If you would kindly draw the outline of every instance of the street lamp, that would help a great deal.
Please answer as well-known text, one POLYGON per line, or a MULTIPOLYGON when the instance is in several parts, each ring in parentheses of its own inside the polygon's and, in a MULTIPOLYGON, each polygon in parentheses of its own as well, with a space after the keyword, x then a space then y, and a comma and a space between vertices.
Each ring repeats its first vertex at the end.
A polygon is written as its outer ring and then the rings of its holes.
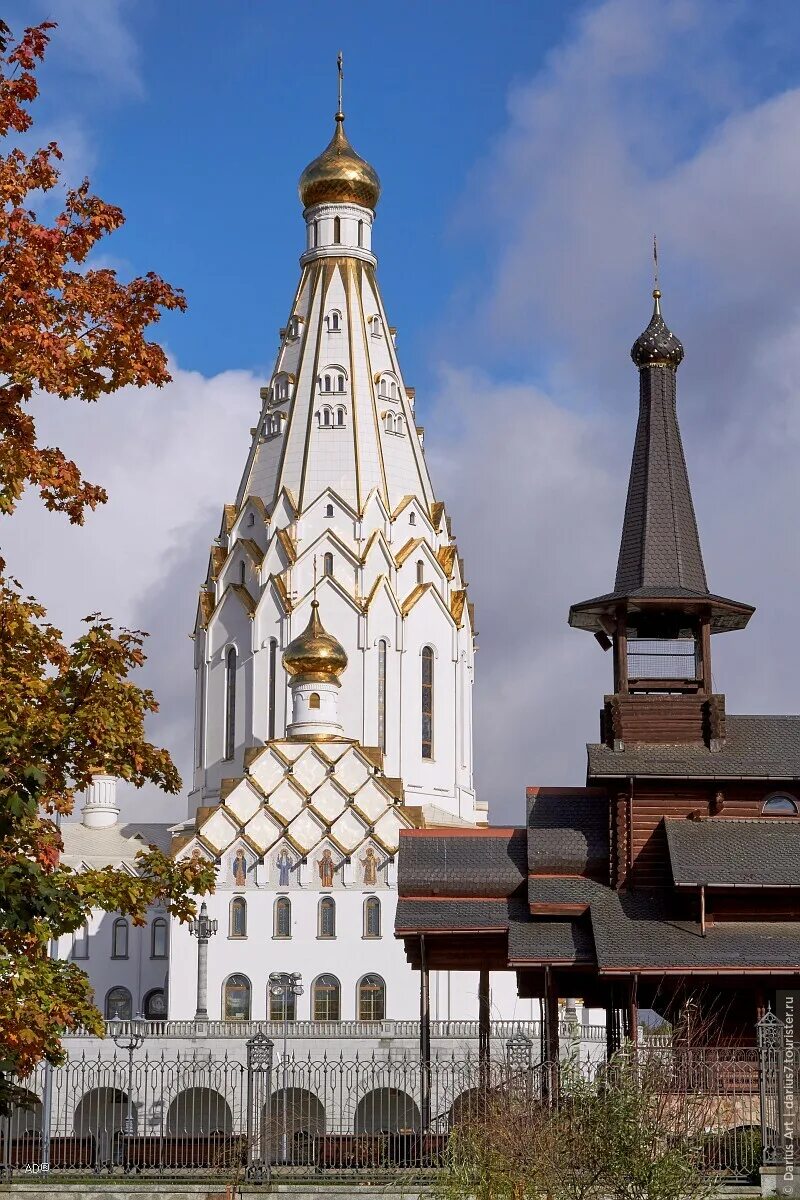
POLYGON ((296 997, 303 994, 302 977, 299 972, 272 972, 269 976, 269 989, 272 996, 281 997, 283 1006, 283 1056, 282 1119, 281 1160, 285 1165, 288 1161, 288 1154, 287 1087, 288 1079, 287 1046, 289 1015, 289 995, 296 997))
POLYGON ((135 1018, 128 1023, 128 1034, 122 1034, 122 1021, 111 1022, 109 1029, 118 1048, 127 1051, 128 1057, 127 1111, 123 1126, 123 1132, 126 1137, 133 1136, 135 1132, 132 1095, 133 1087, 133 1054, 144 1042, 146 1034, 146 1023, 139 1012, 135 1018), (116 1026, 117 1032, 113 1032, 116 1026))
POLYGON ((218 920, 208 918, 207 904, 203 901, 200 908, 199 916, 189 920, 188 927, 190 935, 197 937, 198 951, 197 994, 195 1021, 207 1020, 207 985, 208 945, 209 939, 218 932, 218 920))

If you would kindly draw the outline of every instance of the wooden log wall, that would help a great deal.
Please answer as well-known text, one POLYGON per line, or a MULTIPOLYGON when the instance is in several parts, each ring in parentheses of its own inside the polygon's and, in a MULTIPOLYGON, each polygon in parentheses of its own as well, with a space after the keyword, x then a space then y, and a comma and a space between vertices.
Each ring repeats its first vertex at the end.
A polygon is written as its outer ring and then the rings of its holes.
POLYGON ((712 816, 721 804, 721 811, 713 819, 720 820, 733 817, 752 818, 760 816, 764 800, 776 788, 773 782, 719 784, 715 782, 703 783, 689 780, 685 783, 653 782, 636 779, 631 807, 630 853, 631 857, 630 885, 645 889, 672 886, 672 881, 665 832, 661 823, 663 817, 687 817, 695 813, 703 817, 712 816))

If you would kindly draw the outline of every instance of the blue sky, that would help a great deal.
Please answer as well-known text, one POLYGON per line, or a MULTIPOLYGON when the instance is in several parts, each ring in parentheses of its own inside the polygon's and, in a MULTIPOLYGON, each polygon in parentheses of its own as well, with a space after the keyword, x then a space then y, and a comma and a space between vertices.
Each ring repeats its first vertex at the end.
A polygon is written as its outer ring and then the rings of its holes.
MULTIPOLYGON (((192 316, 164 321, 163 336, 182 365, 211 374, 234 366, 269 371, 277 327, 285 322, 304 233, 296 187, 300 170, 328 143, 336 104, 336 53, 345 52, 347 129, 359 152, 375 164, 385 184, 376 237, 388 301, 397 312, 410 373, 423 383, 429 357, 429 331, 447 306, 459 277, 470 279, 470 264, 464 261, 464 234, 453 227, 452 214, 461 205, 470 171, 504 121, 508 88, 538 68, 577 6, 548 0, 539 4, 440 4, 295 6, 179 0, 166 4, 144 3, 115 5, 130 35, 130 48, 109 79, 97 66, 98 44, 77 55, 72 41, 56 37, 43 76, 42 114, 57 116, 67 90, 92 142, 92 179, 101 195, 124 206, 128 226, 107 245, 107 252, 137 271, 152 267, 187 291, 192 316)), ((41 10, 71 23, 80 18, 80 6, 47 3, 41 10)))
POLYGON ((129 225, 106 243, 105 258, 125 276, 152 268, 187 291, 189 314, 164 321, 159 331, 174 361, 174 383, 162 393, 129 391, 91 410, 43 405, 41 426, 110 490, 110 504, 75 531, 27 501, 2 533, 11 565, 69 632, 83 613, 97 609, 152 631, 148 680, 163 702, 154 731, 186 769, 191 738, 192 676, 188 634, 221 504, 233 498, 259 401, 295 287, 303 234, 296 178, 331 136, 337 49, 345 51, 345 107, 351 140, 381 174, 384 189, 375 236, 379 275, 408 383, 415 386, 434 483, 453 517, 480 629, 475 699, 477 783, 499 821, 520 816, 524 784, 580 783, 611 666, 592 640, 565 627, 569 603, 605 591, 613 578, 638 399, 628 348, 649 318, 652 234, 659 232, 665 316, 687 349, 679 377, 679 410, 711 590, 758 605, 748 632, 715 639, 715 681, 733 712, 797 711, 796 595, 800 587, 798 516, 800 277, 800 7, 792 0, 620 0, 310 6, 141 0, 30 0, 9 10, 15 24, 49 15, 61 23, 44 71, 37 134, 61 140, 72 180, 88 172, 98 193, 124 207, 129 225))

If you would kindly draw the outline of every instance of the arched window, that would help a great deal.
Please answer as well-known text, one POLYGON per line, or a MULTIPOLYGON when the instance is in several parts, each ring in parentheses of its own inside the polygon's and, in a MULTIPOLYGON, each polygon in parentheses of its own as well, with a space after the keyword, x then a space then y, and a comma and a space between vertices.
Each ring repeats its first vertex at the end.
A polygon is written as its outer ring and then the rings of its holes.
POLYGON ((398 415, 396 419, 396 433, 401 436, 405 435, 404 434, 404 419, 402 415, 398 415))
POLYGON ((255 522, 255 514, 251 511, 248 516, 248 526, 254 526, 255 522))
POLYGON ((387 655, 387 643, 385 639, 381 639, 378 644, 377 714, 378 718, 378 745, 382 751, 386 752, 386 677, 387 655))
POLYGON ((341 240, 341 221, 340 217, 336 216, 333 222, 333 241, 335 244, 339 244, 341 240))
POLYGON ((223 1020, 249 1020, 251 1005, 251 987, 249 979, 240 973, 229 976, 223 987, 223 1020))
POLYGON ((331 420, 332 414, 331 409, 326 407, 323 411, 323 426, 330 427, 332 422, 331 420))
POLYGON ((391 398, 396 400, 398 395, 397 386, 395 381, 391 379, 390 384, 390 394, 391 398))
POLYGON ((313 246, 315 249, 318 245, 319 239, 319 224, 318 220, 314 220, 313 225, 313 246))
POLYGON ((296 1003, 297 997, 291 989, 282 989, 276 995, 268 988, 268 1002, 269 1020, 274 1021, 296 1021, 296 1003))
POLYGON ((104 1012, 106 1020, 130 1020, 132 1016, 132 1004, 131 995, 127 988, 117 986, 110 989, 106 995, 104 1012))
POLYGON ((332 518, 334 515, 334 508, 333 504, 327 504, 326 507, 325 514, 326 518, 332 518))
POLYGON ((345 391, 345 384, 346 382, 344 374, 340 373, 336 376, 337 386, 337 391, 341 393, 345 391))
POLYGON ((364 224, 363 220, 358 220, 358 246, 363 248, 364 242, 364 224))
POLYGON ((343 427, 345 423, 345 409, 342 407, 338 407, 336 413, 336 423, 338 427, 343 427))
POLYGON ((418 586, 424 583, 424 563, 422 559, 416 561, 416 580, 418 586))
POLYGON ((240 586, 244 586, 246 581, 246 565, 244 561, 245 560, 241 560, 239 573, 240 577, 239 582, 240 582, 240 586))
POLYGON ((320 709, 320 695, 316 692, 312 692, 309 696, 309 709, 320 709))
POLYGON ((340 1021, 340 984, 337 978, 327 973, 318 977, 312 985, 312 1019, 316 1021, 340 1021))
POLYGON ((226 661, 225 712, 225 726, 224 759, 229 760, 234 757, 235 743, 235 716, 237 656, 235 648, 231 647, 227 650, 226 661))
POLYGON ((371 974, 363 977, 358 986, 357 1004, 358 1020, 363 1021, 382 1021, 385 1017, 385 996, 386 990, 384 981, 379 975, 371 974))
POLYGON ((162 918, 158 918, 153 921, 151 929, 151 958, 160 959, 167 957, 167 943, 168 925, 166 919, 162 918))
POLYGON ((114 921, 112 931, 112 958, 123 959, 128 957, 128 921, 123 918, 119 918, 114 921))
POLYGON ((73 932, 72 953, 72 958, 83 960, 88 959, 89 955, 89 933, 88 922, 84 922, 82 926, 73 932))
POLYGON ((230 902, 229 913, 229 937, 239 939, 247 938, 247 911, 246 900, 242 897, 236 897, 230 902))
POLYGON ((269 670, 268 693, 268 740, 273 740, 275 736, 276 685, 277 655, 277 640, 272 638, 269 644, 269 670))
POLYGON ((387 380, 383 377, 379 380, 378 389, 378 393, 380 397, 384 398, 388 398, 388 391, 387 380))
POLYGON ((334 568, 334 558, 332 552, 325 552, 323 559, 323 574, 326 576, 333 576, 334 568))
POLYGON ((331 939, 336 937, 336 909, 335 900, 330 896, 325 896, 320 899, 318 907, 318 937, 321 939, 331 939))
POLYGON ((387 433, 391 434, 395 432, 395 416, 390 412, 385 413, 385 428, 387 433))
POLYGON ((431 647, 425 646, 422 651, 421 660, 421 755, 423 759, 433 759, 433 726, 434 704, 434 654, 431 647))
POLYGON ((372 939, 381 937, 381 906, 380 899, 375 896, 369 896, 364 900, 363 915, 363 937, 372 939))
POLYGON ((787 815, 797 815, 798 811, 798 802, 792 797, 785 794, 776 794, 767 798, 763 805, 762 810, 762 814, 787 815))
POLYGON ((330 392, 332 388, 332 378, 330 374, 326 374, 322 380, 322 385, 321 390, 324 392, 330 392))
POLYGON ((381 321, 378 315, 371 316, 370 323, 371 335, 374 337, 381 337, 381 321))
POLYGON ((340 332, 341 328, 341 317, 338 310, 332 310, 327 319, 328 329, 330 333, 340 332))
POLYGON ((291 938, 291 902, 289 898, 285 896, 280 896, 274 901, 273 914, 273 938, 287 939, 291 938))
POLYGON ((167 1009, 165 993, 163 989, 158 988, 152 990, 145 995, 143 1006, 145 1018, 149 1020, 162 1020, 166 1019, 167 1009))
POLYGON ((409 523, 412 527, 416 525, 416 514, 412 511, 409 515, 409 523))

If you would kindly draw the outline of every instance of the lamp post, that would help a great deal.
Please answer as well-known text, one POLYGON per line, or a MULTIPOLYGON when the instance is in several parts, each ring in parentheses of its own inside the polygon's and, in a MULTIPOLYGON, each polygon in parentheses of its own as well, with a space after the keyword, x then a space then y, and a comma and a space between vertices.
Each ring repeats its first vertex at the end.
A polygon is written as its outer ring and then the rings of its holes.
POLYGON ((299 972, 272 972, 269 977, 269 988, 271 996, 282 997, 283 1009, 283 1050, 282 1057, 283 1069, 281 1159, 284 1165, 288 1161, 287 1081, 287 1046, 289 1015, 289 995, 296 997, 303 994, 302 977, 299 972))
POLYGON ((135 1132, 132 1095, 133 1087, 133 1053, 140 1048, 145 1039, 146 1024, 140 1013, 137 1013, 136 1018, 129 1022, 129 1030, 127 1034, 121 1033, 121 1023, 114 1022, 109 1026, 113 1039, 118 1048, 128 1052, 128 1061, 127 1111, 123 1126, 123 1132, 126 1137, 133 1136, 135 1132), (114 1033, 114 1025, 117 1025, 118 1031, 114 1033))
POLYGON ((189 933, 197 938, 198 949, 197 995, 195 1021, 204 1021, 208 1019, 207 1006, 207 985, 208 945, 209 939, 217 933, 218 927, 218 920, 208 918, 207 906, 204 900, 201 905, 198 917, 190 919, 188 923, 189 933))

